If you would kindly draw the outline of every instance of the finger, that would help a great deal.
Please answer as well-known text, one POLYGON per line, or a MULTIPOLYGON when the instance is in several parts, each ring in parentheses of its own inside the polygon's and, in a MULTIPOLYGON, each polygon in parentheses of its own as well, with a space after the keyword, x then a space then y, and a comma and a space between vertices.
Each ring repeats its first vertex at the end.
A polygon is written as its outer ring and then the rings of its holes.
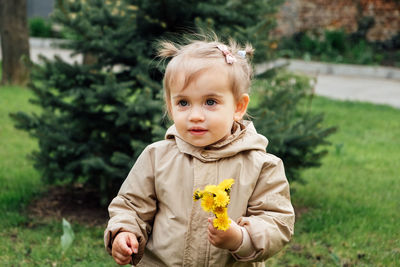
POLYGON ((115 262, 120 265, 126 265, 130 263, 130 258, 126 260, 121 261, 123 260, 117 260, 116 258, 115 262))
POLYGON ((215 236, 208 231, 208 239, 213 239, 214 237, 215 236))
POLYGON ((118 259, 121 260, 125 260, 129 258, 130 256, 131 255, 126 255, 118 251, 113 251, 112 255, 113 257, 118 259))
POLYGON ((125 243, 121 249, 121 251, 124 256, 128 256, 132 255, 132 249, 125 243))
POLYGON ((128 242, 129 247, 131 248, 132 252, 136 254, 138 251, 139 244, 138 243, 136 236, 132 235, 129 235, 128 238, 129 241, 128 242))
POLYGON ((217 234, 215 234, 208 232, 208 239, 210 242, 211 243, 214 245, 215 245, 219 242, 220 238, 217 234))
POLYGON ((116 252, 117 253, 113 254, 113 257, 116 263, 120 265, 125 265, 129 263, 131 259, 131 257, 130 256, 126 256, 120 253, 116 252))
POLYGON ((208 231, 212 234, 214 235, 218 233, 217 232, 218 230, 214 227, 212 223, 211 222, 208 226, 208 231))
POLYGON ((116 245, 116 249, 119 253, 124 255, 125 256, 130 256, 132 254, 132 250, 128 245, 129 240, 127 239, 122 239, 118 241, 116 245))
POLYGON ((218 243, 219 245, 218 241, 214 240, 216 239, 210 238, 208 239, 210 243, 211 244, 216 247, 218 247, 218 243))
POLYGON ((215 242, 212 236, 208 235, 208 241, 213 245, 215 245, 215 242))
POLYGON ((213 226, 209 223, 207 227, 207 229, 210 233, 213 229, 213 226))
POLYGON ((208 225, 211 226, 209 225, 213 226, 213 218, 208 218, 208 225))

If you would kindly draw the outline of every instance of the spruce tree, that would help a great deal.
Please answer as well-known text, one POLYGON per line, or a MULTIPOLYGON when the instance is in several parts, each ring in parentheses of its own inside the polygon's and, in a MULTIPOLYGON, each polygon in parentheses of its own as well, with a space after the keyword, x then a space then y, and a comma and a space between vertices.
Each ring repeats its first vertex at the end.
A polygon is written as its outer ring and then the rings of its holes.
POLYGON ((259 79, 254 85, 254 95, 257 96, 257 107, 249 107, 249 113, 253 118, 257 131, 265 135, 270 140, 266 151, 280 157, 283 161, 285 165, 285 170, 289 181, 296 181, 303 182, 300 171, 307 168, 320 166, 322 157, 328 152, 322 146, 330 144, 327 140, 327 137, 336 131, 336 127, 327 127, 323 126, 323 114, 315 114, 310 109, 313 96, 312 80, 307 77, 289 73, 283 70, 279 70, 278 72, 264 79, 259 79))

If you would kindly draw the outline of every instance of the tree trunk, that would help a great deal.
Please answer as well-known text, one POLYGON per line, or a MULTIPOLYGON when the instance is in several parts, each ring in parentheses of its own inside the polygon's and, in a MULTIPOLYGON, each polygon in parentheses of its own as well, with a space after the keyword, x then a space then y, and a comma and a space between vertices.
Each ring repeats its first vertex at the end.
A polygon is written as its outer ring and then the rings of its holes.
POLYGON ((27 19, 27 11, 26 0, 0 0, 0 31, 2 55, 2 79, 1 84, 9 84, 25 86, 29 80, 30 51, 29 50, 29 37, 27 19))

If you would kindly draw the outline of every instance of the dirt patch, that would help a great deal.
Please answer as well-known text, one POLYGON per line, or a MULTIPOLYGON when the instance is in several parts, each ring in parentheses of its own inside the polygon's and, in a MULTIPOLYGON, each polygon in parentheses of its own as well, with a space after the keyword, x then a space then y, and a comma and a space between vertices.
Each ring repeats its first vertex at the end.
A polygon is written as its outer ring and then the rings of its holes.
MULTIPOLYGON (((75 185, 71 187, 56 186, 51 187, 45 192, 31 202, 28 207, 28 213, 29 217, 42 220, 62 220, 63 217, 70 222, 93 226, 105 226, 109 218, 107 208, 99 205, 100 202, 96 192, 92 189, 88 189, 79 185, 75 185)), ((295 207, 296 220, 300 219, 303 214, 308 212, 308 207, 295 207)))
POLYGON ((32 201, 28 207, 28 211, 29 217, 40 218, 40 220, 61 220, 63 217, 72 223, 78 223, 91 226, 104 226, 108 219, 108 215, 107 208, 99 205, 99 199, 95 191, 76 184, 75 186, 69 187, 57 186, 51 187, 44 193, 32 201))

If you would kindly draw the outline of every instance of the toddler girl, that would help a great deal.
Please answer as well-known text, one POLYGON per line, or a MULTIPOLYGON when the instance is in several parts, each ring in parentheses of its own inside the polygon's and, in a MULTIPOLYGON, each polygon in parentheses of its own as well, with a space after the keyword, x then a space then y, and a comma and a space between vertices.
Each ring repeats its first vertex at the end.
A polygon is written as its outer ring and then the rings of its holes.
POLYGON ((294 213, 290 200, 289 186, 286 178, 282 161, 274 155, 266 153, 267 138, 257 133, 251 121, 243 120, 249 101, 248 93, 252 71, 247 58, 254 52, 249 44, 242 51, 234 41, 228 47, 218 41, 192 41, 182 46, 162 41, 159 55, 164 58, 172 58, 167 66, 164 79, 165 99, 168 113, 174 123, 167 131, 164 140, 149 145, 140 155, 118 193, 109 206, 110 219, 105 234, 105 247, 119 265, 131 263, 140 266, 264 266, 263 261, 277 252, 289 241, 293 233, 294 213), (232 222, 228 230, 224 231, 214 228, 211 215, 203 211, 199 203, 193 201, 193 192, 210 184, 218 184, 229 177, 235 180, 230 192, 228 214, 232 222))

